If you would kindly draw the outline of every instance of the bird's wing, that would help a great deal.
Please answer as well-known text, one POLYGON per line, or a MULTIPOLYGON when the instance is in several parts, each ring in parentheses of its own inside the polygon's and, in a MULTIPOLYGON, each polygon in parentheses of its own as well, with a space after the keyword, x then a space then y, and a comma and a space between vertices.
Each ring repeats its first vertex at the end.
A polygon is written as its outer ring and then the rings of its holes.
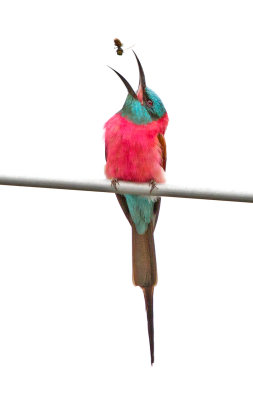
MULTIPOLYGON (((166 142, 164 136, 165 135, 159 134, 157 136, 161 150, 161 154, 162 156, 161 161, 161 165, 164 170, 166 170, 167 151, 166 150, 166 142)), ((158 198, 154 205, 154 219, 153 217, 154 229, 155 229, 157 222, 159 214, 161 201, 161 198, 158 198)))
POLYGON ((164 136, 165 135, 160 134, 159 133, 157 137, 161 148, 162 157, 161 162, 161 166, 162 166, 165 171, 166 169, 167 154, 166 147, 166 142, 164 136))
POLYGON ((123 195, 117 194, 116 195, 117 199, 123 211, 131 226, 133 225, 133 221, 130 214, 127 204, 126 199, 123 195))

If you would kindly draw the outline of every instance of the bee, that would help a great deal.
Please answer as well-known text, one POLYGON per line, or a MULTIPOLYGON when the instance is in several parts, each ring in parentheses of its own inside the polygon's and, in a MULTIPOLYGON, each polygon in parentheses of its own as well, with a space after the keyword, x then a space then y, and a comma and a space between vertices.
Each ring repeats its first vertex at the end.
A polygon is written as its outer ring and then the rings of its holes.
POLYGON ((123 48, 122 50, 123 43, 117 38, 115 38, 114 41, 114 43, 117 48, 116 53, 117 51, 117 55, 122 55, 123 53, 123 48))

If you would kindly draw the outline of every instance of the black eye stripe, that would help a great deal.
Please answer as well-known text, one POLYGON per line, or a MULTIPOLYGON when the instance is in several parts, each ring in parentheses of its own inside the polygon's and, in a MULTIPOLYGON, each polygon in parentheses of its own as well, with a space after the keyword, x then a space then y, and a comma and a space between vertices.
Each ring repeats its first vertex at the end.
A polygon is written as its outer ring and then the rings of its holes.
POLYGON ((146 102, 149 107, 153 106, 153 104, 152 100, 148 99, 147 98, 146 102))

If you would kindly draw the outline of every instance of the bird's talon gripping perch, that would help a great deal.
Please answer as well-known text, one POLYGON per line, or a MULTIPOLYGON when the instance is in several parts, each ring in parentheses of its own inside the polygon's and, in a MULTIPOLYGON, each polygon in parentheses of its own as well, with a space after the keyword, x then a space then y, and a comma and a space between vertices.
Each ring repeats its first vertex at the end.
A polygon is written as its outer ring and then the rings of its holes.
POLYGON ((118 189, 119 183, 118 179, 114 178, 111 180, 111 185, 115 190, 117 193, 118 189))
POLYGON ((151 185, 150 191, 150 195, 154 189, 158 189, 156 185, 156 182, 153 180, 152 179, 149 183, 150 187, 151 185))

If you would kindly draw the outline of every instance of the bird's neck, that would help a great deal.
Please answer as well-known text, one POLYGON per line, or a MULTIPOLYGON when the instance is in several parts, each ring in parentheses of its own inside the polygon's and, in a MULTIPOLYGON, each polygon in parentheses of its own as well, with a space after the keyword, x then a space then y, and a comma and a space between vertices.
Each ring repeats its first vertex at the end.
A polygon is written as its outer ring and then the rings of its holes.
POLYGON ((143 105, 137 100, 130 95, 128 95, 121 111, 120 110, 120 115, 125 118, 134 123, 138 125, 144 125, 149 123, 153 121, 151 117, 143 105))
POLYGON ((137 124, 134 122, 123 116, 120 111, 107 121, 107 122, 104 126, 107 132, 120 132, 122 133, 127 132, 129 136, 129 134, 140 135, 144 135, 144 136, 148 135, 155 136, 159 133, 164 134, 168 124, 168 116, 166 112, 159 120, 149 122, 149 123, 145 124, 137 124))

